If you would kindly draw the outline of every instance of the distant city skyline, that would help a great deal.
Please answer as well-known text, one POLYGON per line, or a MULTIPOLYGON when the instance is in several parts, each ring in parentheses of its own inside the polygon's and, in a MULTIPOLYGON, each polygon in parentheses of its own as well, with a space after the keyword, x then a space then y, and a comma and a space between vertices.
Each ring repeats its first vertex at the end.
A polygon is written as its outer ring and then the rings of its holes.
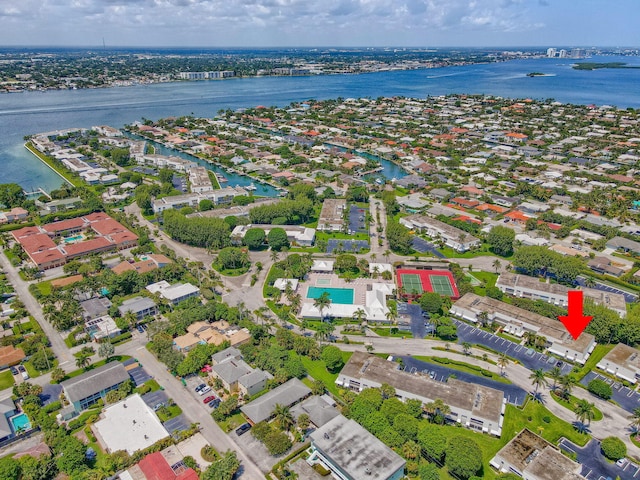
POLYGON ((637 47, 640 43, 636 28, 640 23, 638 0, 449 0, 239 0, 23 0, 0 0, 0 46, 30 45, 39 46, 102 46, 103 40, 107 46, 221 47, 405 46, 409 47, 472 46, 511 46, 570 47, 574 46, 637 47))

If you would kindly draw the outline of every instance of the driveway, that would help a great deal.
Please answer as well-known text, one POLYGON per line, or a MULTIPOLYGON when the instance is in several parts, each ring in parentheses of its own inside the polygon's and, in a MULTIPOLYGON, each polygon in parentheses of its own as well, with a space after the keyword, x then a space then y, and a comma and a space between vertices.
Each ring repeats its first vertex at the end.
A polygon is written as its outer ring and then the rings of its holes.
POLYGON ((406 372, 413 373, 419 372, 428 373, 434 379, 445 383, 450 375, 454 374, 457 379, 470 383, 486 386, 503 392, 508 402, 517 406, 521 406, 526 398, 528 392, 514 384, 506 384, 478 375, 468 373, 431 363, 420 361, 408 356, 402 357, 406 372))
POLYGON ((413 249, 420 253, 424 253, 429 252, 438 258, 446 258, 444 254, 437 250, 436 246, 429 242, 415 235, 412 239, 412 245, 413 249))
MULTIPOLYGON (((417 304, 412 304, 401 302, 399 302, 397 306, 397 311, 400 316, 405 316, 409 318, 409 327, 412 333, 413 337, 421 339, 424 338, 427 333, 427 326, 425 325, 427 321, 422 315, 422 308, 417 304)), ((433 326, 430 324, 429 333, 433 333, 433 326)))
POLYGON ((563 438, 560 442, 559 447, 564 451, 576 453, 578 462, 582 465, 582 469, 581 474, 589 480, 612 479, 620 478, 622 480, 637 480, 640 476, 639 467, 634 463, 627 460, 622 467, 608 461, 601 452, 600 444, 599 440, 593 439, 582 448, 563 438))
MULTIPOLYGON (((492 349, 506 354, 522 363, 527 369, 532 370, 540 369, 547 371, 553 368, 558 362, 557 358, 543 354, 534 350, 472 326, 461 321, 453 319, 453 322, 457 327, 459 343, 468 342, 472 344, 478 344, 486 346, 492 349)), ((561 369, 563 374, 569 374, 572 368, 570 363, 562 362, 561 369)))

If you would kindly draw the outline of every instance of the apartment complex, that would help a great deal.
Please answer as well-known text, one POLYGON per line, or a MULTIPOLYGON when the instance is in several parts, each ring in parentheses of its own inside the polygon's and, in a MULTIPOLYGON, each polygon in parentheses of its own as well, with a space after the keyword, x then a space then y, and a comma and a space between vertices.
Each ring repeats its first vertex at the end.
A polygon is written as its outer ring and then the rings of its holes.
POLYGON ((344 214, 347 203, 345 199, 325 199, 323 203, 318 222, 317 229, 321 231, 333 231, 337 232, 342 231, 345 225, 344 214))
MULTIPOLYGON (((505 272, 500 275, 495 285, 503 292, 517 297, 528 298, 534 300, 540 300, 560 306, 566 307, 568 304, 568 292, 570 288, 564 285, 541 282, 538 278, 505 272)), ((589 298, 594 302, 605 306, 613 310, 622 317, 626 316, 626 304, 624 295, 590 288, 582 288, 583 293, 585 298, 589 298)))
POLYGON ((138 242, 138 236, 104 213, 98 212, 87 215, 38 226, 26 227, 11 232, 13 237, 22 247, 38 270, 44 270, 64 265, 70 260, 84 256, 114 250, 121 250, 135 246, 138 242))
POLYGON ((439 239, 443 241, 445 245, 459 252, 464 252, 480 246, 481 242, 480 240, 467 232, 430 217, 423 215, 410 215, 399 220, 401 224, 412 230, 420 231, 435 240, 439 239))
POLYGON ((472 293, 467 293, 451 307, 450 313, 455 316, 474 323, 479 322, 482 316, 486 315, 488 321, 497 323, 502 326, 505 332, 518 337, 523 337, 526 331, 545 337, 549 345, 548 351, 569 361, 584 364, 595 347, 595 337, 588 333, 582 333, 575 341, 571 336, 560 321, 537 314, 489 297, 482 297, 472 293))
POLYGON ((193 193, 167 197, 153 200, 152 205, 153 211, 157 214, 169 209, 180 209, 184 207, 190 207, 197 208, 201 200, 210 200, 216 205, 223 205, 230 204, 236 196, 248 196, 248 191, 240 187, 224 187, 226 188, 217 189, 200 193, 193 193))
POLYGON ((640 350, 621 343, 619 343, 598 362, 597 367, 608 373, 616 376, 633 384, 637 382, 640 377, 640 350))
POLYGON ((361 391, 367 388, 379 388, 384 382, 395 388, 397 397, 404 401, 411 398, 427 403, 440 399, 450 406, 451 412, 446 416, 449 421, 460 423, 468 428, 497 436, 501 435, 503 419, 506 402, 503 392, 495 389, 450 378, 447 382, 437 381, 424 376, 410 374, 400 370, 399 364, 362 352, 355 352, 339 374, 335 383, 341 387, 361 391))
POLYGON ((251 224, 247 225, 237 225, 233 230, 231 234, 232 241, 235 243, 241 243, 248 230, 255 228, 263 230, 267 236, 273 228, 279 228, 284 229, 290 242, 302 246, 312 246, 315 239, 315 229, 297 225, 278 225, 256 224, 251 224))

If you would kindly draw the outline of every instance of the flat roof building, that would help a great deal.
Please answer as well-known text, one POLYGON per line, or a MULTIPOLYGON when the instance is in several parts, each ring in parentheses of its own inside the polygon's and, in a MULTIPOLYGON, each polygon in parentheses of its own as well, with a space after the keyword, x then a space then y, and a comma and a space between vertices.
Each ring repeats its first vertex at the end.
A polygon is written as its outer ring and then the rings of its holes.
POLYGON ((398 480, 404 477, 404 470, 406 463, 401 457, 356 422, 339 414, 327 423, 310 434, 312 453, 306 461, 310 464, 320 463, 332 471, 335 477, 344 480, 360 480, 368 478, 379 480, 398 480))
POLYGON ((471 429, 500 436, 506 402, 503 392, 495 389, 450 378, 447 382, 437 381, 424 376, 409 374, 399 369, 399 364, 362 352, 355 351, 336 379, 336 385, 362 392, 366 388, 377 388, 386 383, 395 388, 397 397, 404 401, 413 398, 428 403, 441 398, 452 410, 447 416, 449 420, 457 422, 471 429))
POLYGON ((257 224, 250 224, 248 225, 239 225, 234 228, 231 234, 232 240, 236 243, 241 243, 248 230, 255 228, 263 230, 267 236, 273 228, 282 228, 286 233, 288 240, 292 243, 304 246, 312 246, 315 239, 315 229, 297 225, 279 225, 257 224))
POLYGON ((92 428, 101 445, 110 453, 119 450, 124 450, 131 455, 152 445, 158 441, 169 436, 169 434, 153 411, 142 399, 139 394, 135 394, 104 409, 100 420, 93 424, 92 428))
POLYGON ((127 312, 131 312, 135 314, 137 319, 140 320, 147 316, 152 316, 158 314, 158 308, 154 301, 147 297, 138 296, 125 300, 122 305, 117 308, 123 317, 127 312))
MULTIPOLYGON (((564 285, 542 282, 538 278, 525 275, 515 274, 506 272, 500 274, 495 285, 503 292, 517 297, 528 298, 534 300, 540 300, 560 306, 566 307, 568 304, 568 292, 570 288, 564 285)), ((585 298, 589 298, 594 302, 609 308, 617 313, 622 317, 626 317, 626 304, 624 295, 590 288, 584 287, 582 289, 585 298)))
POLYGON ((580 475, 581 465, 573 461, 559 451, 556 447, 546 440, 525 428, 496 454, 496 456, 489 463, 501 473, 512 473, 529 480, 584 480, 584 476, 580 475))
POLYGON ((487 314, 488 320, 502 325, 505 332, 520 338, 528 331, 545 337, 550 344, 547 349, 552 353, 573 362, 584 364, 595 347, 595 337, 588 333, 582 333, 575 341, 559 320, 548 318, 492 298, 479 296, 468 292, 451 307, 450 314, 474 323, 478 322, 479 315, 487 314))
POLYGON ((638 349, 629 346, 621 343, 619 343, 598 362, 597 367, 623 380, 628 381, 634 385, 640 377, 640 357, 638 349))
POLYGON ((172 285, 165 281, 161 281, 147 286, 146 289, 152 293, 159 293, 164 298, 174 305, 176 305, 181 302, 190 298, 198 296, 200 292, 199 288, 189 283, 179 283, 172 285))
POLYGON ((318 220, 317 229, 321 231, 342 231, 345 225, 344 214, 347 203, 345 199, 324 199, 322 207, 318 220))

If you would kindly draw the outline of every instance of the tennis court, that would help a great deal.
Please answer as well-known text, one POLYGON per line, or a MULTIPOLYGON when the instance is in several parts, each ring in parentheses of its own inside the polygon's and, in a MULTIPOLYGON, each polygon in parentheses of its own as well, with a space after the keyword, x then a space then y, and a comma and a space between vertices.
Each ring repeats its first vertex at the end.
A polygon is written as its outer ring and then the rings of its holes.
POLYGON ((441 295, 452 296, 454 295, 453 287, 450 280, 448 276, 440 275, 430 275, 429 278, 433 291, 441 295))
POLYGON ((442 270, 414 269, 399 269, 396 271, 398 287, 402 291, 404 296, 408 297, 417 298, 424 292, 433 292, 456 299, 460 296, 452 274, 450 271, 442 270))
POLYGON ((416 274, 401 274, 401 284, 406 294, 422 294, 424 291, 422 287, 422 282, 420 276, 416 274))

